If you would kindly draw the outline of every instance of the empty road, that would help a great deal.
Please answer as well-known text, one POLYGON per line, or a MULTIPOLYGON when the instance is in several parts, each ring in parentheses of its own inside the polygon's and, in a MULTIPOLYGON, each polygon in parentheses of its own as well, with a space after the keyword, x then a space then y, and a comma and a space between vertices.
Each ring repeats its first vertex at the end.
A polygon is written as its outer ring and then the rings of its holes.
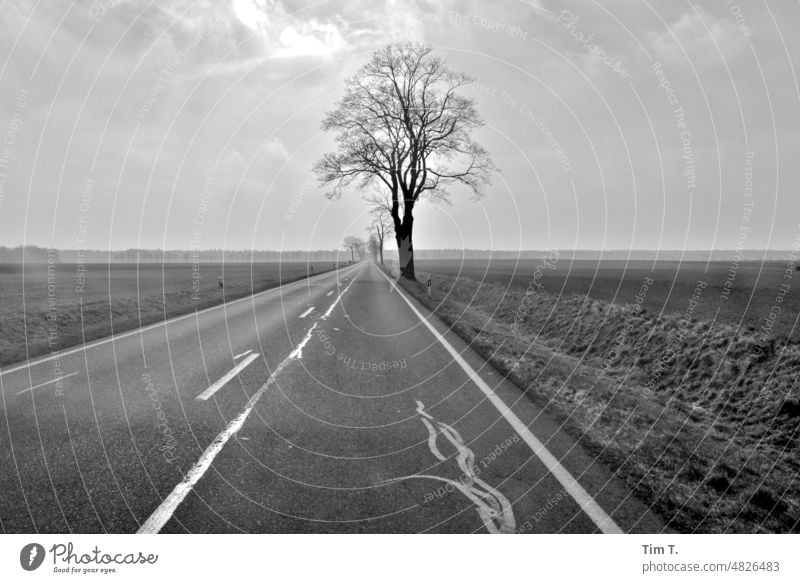
POLYGON ((375 264, 362 263, 199 312, 0 371, 0 526, 4 532, 90 533, 279 532, 406 532, 525 533, 660 532, 664 526, 613 475, 562 431, 560 427, 424 308, 392 283, 375 264))

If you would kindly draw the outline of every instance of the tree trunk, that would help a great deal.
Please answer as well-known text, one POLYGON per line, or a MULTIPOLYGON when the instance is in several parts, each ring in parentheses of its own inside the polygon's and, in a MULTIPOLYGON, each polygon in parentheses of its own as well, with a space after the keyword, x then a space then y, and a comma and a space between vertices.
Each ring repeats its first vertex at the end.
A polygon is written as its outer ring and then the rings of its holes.
POLYGON ((400 229, 396 229, 397 233, 396 238, 398 246, 399 268, 400 266, 401 277, 414 281, 416 281, 415 274, 412 237, 413 231, 413 217, 411 212, 412 208, 407 208, 404 214, 400 229))
POLYGON ((382 227, 376 226, 376 233, 378 240, 379 248, 380 262, 381 266, 384 266, 384 258, 383 254, 384 246, 384 233, 380 232, 382 227))

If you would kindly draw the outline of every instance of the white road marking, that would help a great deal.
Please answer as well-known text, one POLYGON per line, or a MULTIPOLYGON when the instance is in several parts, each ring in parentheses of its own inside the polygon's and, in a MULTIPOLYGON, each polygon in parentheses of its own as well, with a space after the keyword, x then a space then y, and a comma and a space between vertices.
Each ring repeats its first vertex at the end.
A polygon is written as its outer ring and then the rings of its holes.
POLYGON ((329 296, 333 294, 333 291, 331 291, 327 293, 326 296, 329 296))
MULTIPOLYGON (((290 355, 290 357, 302 358, 302 350, 311 338, 314 330, 319 322, 315 322, 306 334, 304 338, 290 355)), ((348 284, 339 294, 336 299, 320 318, 319 321, 325 320, 332 312, 336 305, 340 302, 342 297, 348 290, 351 284, 348 284)))
MULTIPOLYGON (((133 330, 88 343, 69 349, 51 354, 8 368, 0 367, 0 376, 8 374, 70 355, 112 342, 157 328, 161 326, 165 326, 189 318, 193 318, 214 310, 229 308, 236 304, 248 301, 252 301, 256 298, 261 296, 280 292, 282 294, 294 288, 299 288, 305 285, 307 280, 301 280, 259 292, 255 294, 214 306, 155 323, 133 330)), ((311 277, 320 277, 333 275, 333 272, 326 272, 311 277)))
POLYGON ((595 524, 604 533, 621 534, 623 531, 592 497, 531 432, 528 428, 494 392, 452 346, 415 307, 400 288, 381 270, 378 271, 393 285, 399 296, 403 298, 409 307, 471 379, 486 396, 490 403, 496 408, 565 489, 595 524))
POLYGON ((238 355, 234 356, 234 360, 236 360, 252 352, 252 349, 250 349, 245 352, 238 355))
MULTIPOLYGON (((227 441, 239 431, 261 397, 276 381, 277 377, 290 362, 301 355, 303 346, 310 340, 312 330, 317 326, 316 322, 308 332, 303 342, 284 359, 274 370, 262 387, 252 396, 243 412, 230 423, 214 440, 203 453, 183 479, 161 503, 136 533, 141 534, 155 534, 159 532, 172 516, 177 508, 211 465, 214 459, 222 450, 227 441)), ((333 308, 347 291, 348 287, 339 294, 336 300, 320 320, 324 320, 332 312, 333 308)))
POLYGON ((227 383, 235 377, 250 364, 259 357, 259 353, 256 353, 249 356, 245 359, 197 397, 195 398, 198 400, 207 400, 227 383))
POLYGON ((424 411, 424 405, 419 401, 417 401, 417 412, 422 416, 421 420, 425 426, 429 434, 428 443, 429 448, 436 458, 444 462, 447 458, 439 451, 436 442, 436 431, 431 423, 433 417, 424 411))
POLYGON ((136 533, 141 534, 155 534, 159 532, 172 516, 177 508, 210 466, 214 459, 223 448, 227 441, 239 431, 258 400, 274 382, 277 375, 290 359, 286 358, 275 370, 270 376, 265 384, 255 393, 242 413, 237 417, 220 433, 203 453, 183 479, 163 501, 136 533))
POLYGON ((315 308, 313 306, 309 308, 298 317, 302 319, 304 318, 314 311, 315 308))
POLYGON ((503 494, 478 477, 478 472, 475 466, 475 454, 466 444, 462 436, 454 427, 434 419, 431 415, 425 412, 423 404, 417 400, 417 411, 421 415, 420 419, 429 431, 428 445, 433 455, 442 461, 449 459, 441 454, 436 444, 437 437, 442 434, 457 449, 456 462, 462 474, 457 480, 426 474, 416 474, 393 479, 383 483, 392 483, 412 479, 432 479, 449 484, 466 496, 475 506, 478 514, 488 531, 493 534, 505 534, 512 533, 517 525, 511 504, 503 494), (436 423, 436 429, 434 429, 432 422, 436 423))
POLYGON ((66 375, 60 376, 54 379, 28 388, 18 392, 15 394, 19 395, 29 391, 32 391, 38 388, 55 383, 62 381, 67 378, 77 375, 81 371, 77 371, 66 375))

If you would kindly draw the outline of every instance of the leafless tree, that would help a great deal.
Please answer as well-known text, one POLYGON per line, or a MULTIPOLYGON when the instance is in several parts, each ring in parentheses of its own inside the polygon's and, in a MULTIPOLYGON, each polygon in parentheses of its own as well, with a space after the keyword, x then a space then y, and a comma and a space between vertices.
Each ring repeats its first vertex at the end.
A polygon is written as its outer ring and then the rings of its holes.
POLYGON ((379 252, 379 243, 377 237, 375 233, 371 233, 367 242, 367 247, 369 252, 372 257, 374 262, 378 262, 379 252))
POLYGON ((331 186, 328 198, 338 198, 346 188, 355 182, 358 189, 378 184, 386 188, 391 202, 390 210, 400 262, 401 276, 415 280, 412 238, 414 207, 422 195, 435 200, 447 197, 447 187, 456 184, 465 186, 476 197, 480 196, 495 168, 486 150, 471 139, 471 131, 483 124, 472 99, 459 94, 458 90, 472 82, 468 76, 452 71, 442 59, 433 55, 431 47, 412 43, 385 46, 375 52, 370 61, 346 82, 344 95, 334 110, 326 114, 321 128, 336 133, 337 151, 326 155, 313 166, 321 183, 331 186))
POLYGON ((364 249, 364 243, 362 239, 358 237, 354 236, 348 236, 344 239, 342 244, 344 248, 349 249, 351 253, 351 261, 355 263, 355 254, 357 253, 359 257, 359 261, 362 258, 364 249))

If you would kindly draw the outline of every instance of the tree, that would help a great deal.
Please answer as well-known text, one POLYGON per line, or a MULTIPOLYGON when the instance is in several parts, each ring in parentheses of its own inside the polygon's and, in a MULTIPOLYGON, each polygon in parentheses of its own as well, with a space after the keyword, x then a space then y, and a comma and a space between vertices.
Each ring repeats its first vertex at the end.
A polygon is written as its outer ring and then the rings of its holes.
POLYGON ((370 238, 375 237, 377 245, 377 254, 380 259, 380 264, 384 266, 384 257, 383 253, 386 236, 391 234, 393 230, 391 212, 391 200, 386 196, 381 196, 378 193, 363 199, 371 206, 370 213, 372 217, 372 221, 367 230, 370 234, 370 238))
POLYGON ((363 254, 364 244, 363 240, 358 237, 354 236, 347 236, 344 240, 342 244, 344 248, 349 249, 351 253, 351 261, 354 262, 355 260, 355 254, 357 251, 360 260, 363 254))
POLYGON ((459 184, 466 187, 478 198, 495 168, 486 150, 471 139, 470 132, 483 124, 472 99, 459 95, 457 91, 473 81, 468 76, 452 71, 443 60, 433 55, 431 46, 403 42, 398 45, 389 45, 375 52, 370 61, 346 81, 344 95, 333 110, 325 115, 321 129, 336 133, 337 152, 325 154, 313 167, 321 183, 332 187, 328 198, 340 198, 343 190, 355 182, 360 190, 376 183, 386 188, 391 204, 390 210, 400 263, 401 277, 415 280, 413 251, 413 210, 422 195, 433 200, 447 198, 447 186, 459 184))
POLYGON ((371 256, 372 256, 374 262, 378 263, 379 252, 383 253, 379 248, 379 244, 376 233, 371 233, 367 242, 367 247, 371 256))

